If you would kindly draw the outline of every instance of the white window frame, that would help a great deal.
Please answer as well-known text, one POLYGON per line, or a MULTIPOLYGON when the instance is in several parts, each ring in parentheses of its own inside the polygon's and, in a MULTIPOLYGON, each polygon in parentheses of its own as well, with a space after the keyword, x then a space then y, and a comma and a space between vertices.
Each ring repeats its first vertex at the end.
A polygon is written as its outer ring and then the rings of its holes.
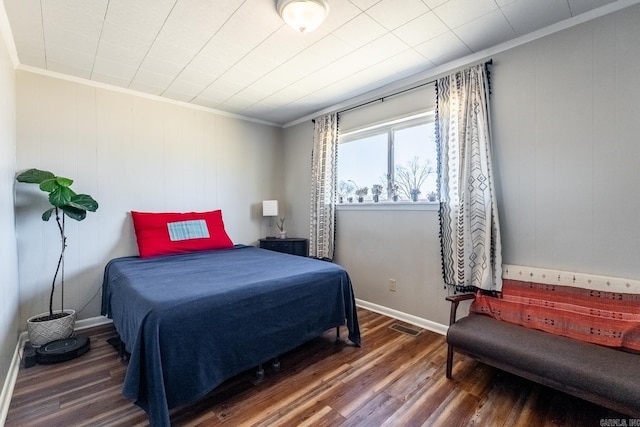
MULTIPOLYGON (((435 122, 435 110, 430 110, 398 118, 364 127, 359 129, 351 130, 339 135, 338 140, 338 144, 347 143, 351 141, 357 140, 376 135, 387 134, 387 181, 389 186, 391 182, 389 175, 395 170, 394 151, 394 132, 406 128, 435 122)), ((439 201, 395 201, 387 199, 378 202, 368 201, 360 203, 336 203, 336 207, 341 210, 357 211, 358 210, 439 210, 439 201)), ((388 195, 391 188, 387 188, 388 195)))

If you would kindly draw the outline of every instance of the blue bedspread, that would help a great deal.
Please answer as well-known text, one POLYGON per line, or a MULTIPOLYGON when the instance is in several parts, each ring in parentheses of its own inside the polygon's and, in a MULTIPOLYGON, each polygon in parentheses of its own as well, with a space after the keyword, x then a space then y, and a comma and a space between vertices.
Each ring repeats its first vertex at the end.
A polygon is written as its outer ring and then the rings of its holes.
POLYGON ((153 258, 126 257, 111 260, 105 268, 103 287, 102 314, 112 318, 116 329, 131 354, 122 393, 147 411, 152 426, 170 426, 169 409, 195 401, 232 376, 270 360, 339 325, 348 324, 350 341, 360 346, 360 336, 354 297, 349 276, 343 268, 332 263, 260 249, 250 246, 237 246, 232 249, 200 252, 153 258))

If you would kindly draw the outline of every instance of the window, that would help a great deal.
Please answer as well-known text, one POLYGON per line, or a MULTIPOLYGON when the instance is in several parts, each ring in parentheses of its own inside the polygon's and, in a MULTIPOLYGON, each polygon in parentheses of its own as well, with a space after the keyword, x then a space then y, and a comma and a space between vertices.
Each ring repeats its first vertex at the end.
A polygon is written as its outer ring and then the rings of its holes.
POLYGON ((436 155, 434 117, 433 111, 347 133, 339 136, 338 155, 338 203, 358 202, 360 197, 365 201, 436 201, 436 155))

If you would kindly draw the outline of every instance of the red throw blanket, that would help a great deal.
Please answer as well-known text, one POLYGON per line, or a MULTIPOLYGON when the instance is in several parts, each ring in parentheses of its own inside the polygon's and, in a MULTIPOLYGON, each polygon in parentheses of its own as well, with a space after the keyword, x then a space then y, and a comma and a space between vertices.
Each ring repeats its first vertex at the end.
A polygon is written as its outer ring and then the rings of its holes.
POLYGON ((502 295, 497 297, 478 292, 471 306, 471 312, 488 315, 497 319, 535 329, 588 342, 640 353, 640 295, 614 292, 605 292, 575 287, 543 284, 505 279, 503 282, 502 295))

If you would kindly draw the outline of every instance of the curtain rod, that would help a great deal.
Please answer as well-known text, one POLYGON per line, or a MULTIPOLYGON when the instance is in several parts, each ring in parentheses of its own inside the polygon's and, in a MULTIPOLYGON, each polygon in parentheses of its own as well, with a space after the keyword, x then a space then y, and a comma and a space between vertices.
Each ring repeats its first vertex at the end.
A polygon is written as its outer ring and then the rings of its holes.
MULTIPOLYGON (((420 84, 416 86, 405 89, 391 94, 353 106, 337 112, 339 114, 359 108, 376 102, 382 102, 386 99, 403 93, 417 89, 421 87, 435 83, 438 80, 433 80, 425 83, 420 84)), ((493 61, 491 58, 484 63, 485 67, 492 65, 493 61)))

